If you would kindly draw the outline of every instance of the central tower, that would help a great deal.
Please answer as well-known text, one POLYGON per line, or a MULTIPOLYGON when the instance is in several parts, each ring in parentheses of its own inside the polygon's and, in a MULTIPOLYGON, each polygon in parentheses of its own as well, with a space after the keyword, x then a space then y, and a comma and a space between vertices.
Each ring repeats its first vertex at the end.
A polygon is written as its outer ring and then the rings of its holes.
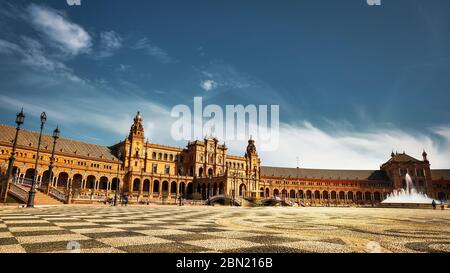
POLYGON ((126 163, 130 170, 135 171, 139 171, 144 167, 142 161, 145 151, 145 136, 144 131, 143 120, 140 112, 138 111, 134 119, 134 121, 130 129, 129 135, 126 141, 125 151, 128 159, 126 163))

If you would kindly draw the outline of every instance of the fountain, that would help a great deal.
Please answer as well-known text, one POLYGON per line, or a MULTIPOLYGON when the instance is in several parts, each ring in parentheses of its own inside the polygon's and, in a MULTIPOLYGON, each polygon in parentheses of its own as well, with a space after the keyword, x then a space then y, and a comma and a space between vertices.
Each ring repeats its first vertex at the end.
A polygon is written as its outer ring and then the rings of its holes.
POLYGON ((420 208, 427 208, 431 207, 433 200, 438 204, 440 204, 440 202, 430 198, 425 194, 421 192, 418 192, 413 183, 411 176, 407 173, 405 178, 406 182, 406 189, 396 190, 391 194, 381 203, 383 207, 400 207, 415 208, 413 207, 420 208))

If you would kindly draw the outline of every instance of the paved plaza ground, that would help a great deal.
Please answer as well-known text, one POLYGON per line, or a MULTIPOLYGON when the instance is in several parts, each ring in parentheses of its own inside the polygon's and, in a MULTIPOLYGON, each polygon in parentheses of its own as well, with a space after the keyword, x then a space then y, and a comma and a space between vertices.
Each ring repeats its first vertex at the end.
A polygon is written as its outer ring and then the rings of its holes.
POLYGON ((450 252, 450 210, 443 211, 398 209, 364 208, 292 208, 274 207, 256 208, 152 206, 146 207, 70 206, 60 206, 29 209, 0 207, 0 252, 69 252, 68 246, 83 252, 155 252, 162 253, 185 252, 237 252, 242 253, 317 252, 450 252))

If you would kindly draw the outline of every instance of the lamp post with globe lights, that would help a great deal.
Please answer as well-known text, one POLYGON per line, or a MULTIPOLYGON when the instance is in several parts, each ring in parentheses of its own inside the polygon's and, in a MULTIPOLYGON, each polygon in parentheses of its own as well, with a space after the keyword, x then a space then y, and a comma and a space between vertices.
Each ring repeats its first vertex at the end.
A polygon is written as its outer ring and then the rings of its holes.
POLYGON ((41 124, 40 128, 40 132, 38 142, 36 158, 35 162, 34 175, 32 183, 31 190, 29 191, 29 195, 27 205, 28 208, 33 208, 34 206, 34 199, 36 191, 36 188, 38 173, 37 169, 40 156, 40 148, 42 136, 42 133, 47 117, 45 112, 43 112, 40 117, 41 124))
POLYGON ((1 196, 3 198, 3 202, 6 202, 9 188, 10 178, 11 177, 14 165, 16 151, 18 138, 21 125, 24 123, 25 117, 24 113, 23 112, 23 107, 21 111, 22 112, 17 113, 16 118, 16 124, 17 124, 15 137, 13 142, 13 146, 10 158, 9 159, 8 168, 7 168, 5 180, 3 184, 1 196))
POLYGON ((117 174, 116 187, 114 199, 114 206, 118 206, 119 193, 120 185, 119 173, 120 169, 121 151, 119 150, 117 154, 118 158, 117 174))
POLYGON ((55 150, 57 142, 60 136, 60 131, 58 125, 57 127, 53 132, 53 137, 54 141, 53 143, 52 152, 50 160, 49 169, 49 179, 48 183, 47 190, 48 191, 52 185, 53 179, 53 170, 55 159, 55 150))

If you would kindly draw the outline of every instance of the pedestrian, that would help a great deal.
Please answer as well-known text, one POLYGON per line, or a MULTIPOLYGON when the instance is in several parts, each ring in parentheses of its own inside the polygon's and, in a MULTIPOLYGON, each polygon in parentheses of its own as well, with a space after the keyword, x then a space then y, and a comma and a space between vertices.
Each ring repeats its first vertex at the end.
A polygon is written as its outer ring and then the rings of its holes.
POLYGON ((433 211, 434 210, 436 209, 436 203, 434 199, 432 202, 433 211))
POLYGON ((445 210, 445 205, 443 201, 441 201, 441 210, 445 210))

